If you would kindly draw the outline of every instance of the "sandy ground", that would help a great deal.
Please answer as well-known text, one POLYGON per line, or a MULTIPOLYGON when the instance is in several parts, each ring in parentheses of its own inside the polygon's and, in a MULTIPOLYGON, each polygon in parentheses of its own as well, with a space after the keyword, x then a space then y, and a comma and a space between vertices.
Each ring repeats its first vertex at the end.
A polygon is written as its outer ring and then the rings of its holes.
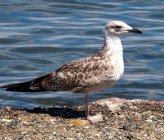
POLYGON ((84 119, 85 114, 84 110, 85 110, 84 106, 72 107, 71 106, 47 108, 35 108, 31 110, 25 109, 15 109, 10 107, 6 107, 0 108, 0 140, 164 140, 164 102, 149 101, 133 100, 129 100, 114 98, 100 100, 90 104, 92 115, 100 113, 103 115, 104 121, 93 125, 84 119))

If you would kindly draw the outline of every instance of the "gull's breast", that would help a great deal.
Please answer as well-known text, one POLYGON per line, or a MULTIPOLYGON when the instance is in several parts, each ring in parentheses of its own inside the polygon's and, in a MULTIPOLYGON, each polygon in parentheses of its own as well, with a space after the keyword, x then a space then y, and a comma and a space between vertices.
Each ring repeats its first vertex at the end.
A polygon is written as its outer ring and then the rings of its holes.
POLYGON ((119 80, 122 75, 124 71, 124 64, 123 57, 121 56, 117 56, 117 55, 113 57, 113 60, 110 65, 109 63, 110 66, 112 64, 113 69, 111 71, 110 69, 108 70, 113 72, 110 72, 109 78, 110 77, 115 80, 117 80, 115 81, 119 80))

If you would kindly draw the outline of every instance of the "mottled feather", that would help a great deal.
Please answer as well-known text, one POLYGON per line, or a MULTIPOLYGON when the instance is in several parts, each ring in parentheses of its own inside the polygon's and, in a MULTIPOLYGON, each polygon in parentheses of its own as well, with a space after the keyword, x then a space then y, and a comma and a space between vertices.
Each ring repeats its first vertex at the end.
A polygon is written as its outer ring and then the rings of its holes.
MULTIPOLYGON (((94 90, 96 85, 100 86, 100 81, 101 83, 106 80, 108 75, 112 75, 114 66, 110 64, 111 58, 109 57, 103 57, 105 56, 105 52, 103 55, 101 51, 96 54, 92 56, 80 59, 64 65, 56 70, 57 71, 53 72, 42 79, 42 78, 37 79, 39 78, 33 80, 30 86, 31 89, 36 90, 42 89, 51 90, 60 90, 78 92, 89 92, 94 91, 90 89, 94 86, 94 90)), ((113 85, 113 80, 112 83, 113 85)))

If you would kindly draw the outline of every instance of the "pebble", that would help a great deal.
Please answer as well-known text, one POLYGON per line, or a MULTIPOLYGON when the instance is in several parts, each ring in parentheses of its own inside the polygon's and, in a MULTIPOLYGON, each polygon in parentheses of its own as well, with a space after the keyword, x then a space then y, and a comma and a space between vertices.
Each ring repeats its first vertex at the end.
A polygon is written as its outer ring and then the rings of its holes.
POLYGON ((147 119, 146 122, 152 123, 152 120, 151 119, 147 119))
POLYGON ((13 121, 14 120, 5 119, 1 119, 0 121, 9 123, 13 121))
POLYGON ((72 119, 69 121, 69 125, 80 126, 86 128, 83 126, 87 126, 86 127, 91 124, 90 123, 88 120, 76 119, 72 119))
POLYGON ((129 131, 129 125, 128 124, 124 124, 122 128, 124 129, 122 130, 129 131))
POLYGON ((20 123, 18 120, 14 120, 12 121, 11 121, 9 125, 10 125, 10 127, 14 128, 18 126, 20 123))

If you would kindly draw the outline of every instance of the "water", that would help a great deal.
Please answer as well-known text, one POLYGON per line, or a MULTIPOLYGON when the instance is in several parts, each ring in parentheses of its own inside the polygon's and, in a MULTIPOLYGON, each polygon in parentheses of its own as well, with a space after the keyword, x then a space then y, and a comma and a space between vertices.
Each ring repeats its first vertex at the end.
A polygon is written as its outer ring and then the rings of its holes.
MULTIPOLYGON (((147 2, 143 0, 127 0, 126 2, 119 0, 114 2, 109 0, 93 0, 89 2, 85 0, 63 0, 59 1, 47 0, 38 0, 34 1, 16 0, 12 1, 8 0, 1 0, 0 5, 0 85, 2 85, 25 81, 38 76, 45 74, 54 70, 63 64, 70 61, 93 54, 101 48, 103 43, 103 38, 102 29, 108 21, 115 19, 124 21, 131 25, 136 27, 144 31, 144 35, 131 34, 121 38, 124 49, 125 72, 121 80, 116 85, 111 88, 105 89, 90 96, 92 101, 103 98, 116 97, 131 99, 135 99, 164 100, 164 65, 163 61, 164 55, 164 6, 163 8, 164 2, 161 0, 151 0, 147 2)), ((76 94, 60 92, 21 93, 13 92, 8 92, 1 89, 0 92, 0 106, 7 106, 25 107, 30 108, 35 106, 70 105, 74 105, 83 104, 83 94, 76 94)))

